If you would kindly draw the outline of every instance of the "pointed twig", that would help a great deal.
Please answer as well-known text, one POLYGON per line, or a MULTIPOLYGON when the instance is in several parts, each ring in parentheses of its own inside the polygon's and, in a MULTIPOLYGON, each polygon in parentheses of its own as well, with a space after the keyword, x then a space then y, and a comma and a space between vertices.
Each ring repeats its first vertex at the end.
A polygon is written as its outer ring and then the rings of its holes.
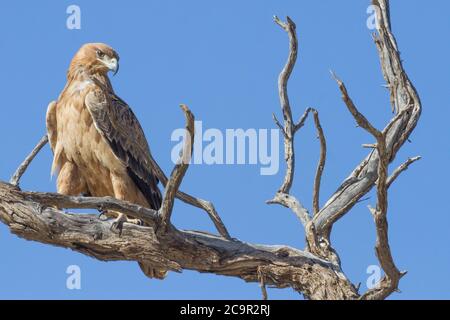
POLYGON ((331 72, 332 76, 337 83, 342 94, 342 98, 346 105, 348 109, 351 113, 355 119, 358 125, 367 131, 374 136, 377 140, 382 137, 382 133, 373 126, 372 125, 363 114, 359 112, 359 111, 352 100, 349 96, 348 92, 345 85, 336 75, 332 70, 331 72))
POLYGON ((399 176, 400 174, 408 169, 410 165, 417 161, 421 160, 421 157, 419 156, 411 158, 410 158, 404 163, 394 170, 394 171, 388 179, 387 182, 387 188, 389 188, 392 184, 399 176))
POLYGON ((283 136, 286 140, 288 137, 284 128, 279 121, 275 114, 273 112, 272 116, 274 121, 276 125, 279 129, 283 135, 283 136))
POLYGON ((274 204, 278 204, 290 209, 299 219, 303 226, 306 226, 311 219, 309 212, 304 207, 297 198, 288 194, 277 193, 273 199, 265 202, 270 205, 274 204))
POLYGON ((299 120, 297 124, 294 127, 294 132, 296 132, 301 129, 304 125, 306 120, 307 120, 309 114, 312 110, 312 108, 307 108, 302 116, 299 120))
POLYGON ((15 186, 18 186, 21 178, 27 169, 30 164, 43 147, 48 143, 48 136, 46 135, 41 138, 41 139, 34 149, 32 151, 18 168, 10 180, 10 183, 15 186))

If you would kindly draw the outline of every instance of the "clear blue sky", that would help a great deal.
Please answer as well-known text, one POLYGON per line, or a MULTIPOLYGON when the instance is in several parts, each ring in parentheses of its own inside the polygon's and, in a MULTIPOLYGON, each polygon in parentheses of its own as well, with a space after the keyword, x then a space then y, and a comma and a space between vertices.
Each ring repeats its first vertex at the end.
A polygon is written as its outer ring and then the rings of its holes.
MULTIPOLYGON (((336 1, 263 1, 259 0, 237 1, 20 1, 0 2, 0 86, 2 90, 0 125, 0 179, 7 180, 45 131, 45 113, 48 102, 58 96, 65 83, 65 74, 70 60, 78 48, 85 42, 105 42, 114 47, 121 55, 121 71, 112 81, 117 93, 131 105, 144 127, 154 155, 167 173, 172 168, 170 153, 174 143, 170 141, 171 131, 184 125, 178 104, 187 103, 205 128, 273 129, 272 112, 278 112, 277 76, 287 57, 287 35, 271 21, 274 14, 284 17, 289 14, 297 23, 300 47, 299 61, 289 86, 294 115, 299 116, 308 105, 319 109, 329 148, 328 160, 322 187, 322 201, 326 200, 366 153, 360 144, 373 142, 371 138, 355 126, 329 74, 331 68, 343 79, 359 108, 380 128, 389 120, 390 107, 375 48, 366 24, 368 0, 336 1), (71 3, 81 6, 82 30, 67 30, 66 25, 66 9, 71 3)), ((391 244, 395 259, 400 269, 410 271, 400 284, 402 294, 394 294, 391 298, 450 298, 450 216, 447 204, 449 172, 448 167, 449 70, 450 42, 446 39, 450 29, 450 2, 441 0, 427 2, 391 0, 392 20, 406 69, 418 90, 423 102, 423 116, 411 140, 398 155, 396 165, 410 156, 422 155, 423 159, 403 175, 392 188, 389 212, 391 244)), ((0 225, 0 298, 135 298, 139 299, 180 298, 261 298, 258 284, 248 284, 236 279, 187 271, 181 274, 171 273, 165 281, 148 280, 133 262, 100 262, 68 250, 25 241, 11 234, 5 226, 0 225), (77 264, 82 270, 82 290, 66 290, 66 267, 77 264)), ((285 244, 304 248, 303 231, 297 220, 286 208, 266 206, 265 202, 279 187, 283 173, 273 176, 260 176, 258 165, 193 165, 182 184, 183 189, 214 202, 233 236, 246 241, 270 244, 285 244)), ((341 257, 346 274, 365 291, 367 266, 377 264, 373 249, 375 236, 374 223, 366 206, 375 202, 373 195, 371 199, 358 205, 334 227, 333 242, 341 257)), ((313 179, 319 150, 310 120, 297 138, 298 169, 293 192, 310 208, 313 179)), ((50 180, 51 153, 47 146, 29 169, 21 185, 26 190, 55 191, 54 181, 50 180)), ((173 220, 179 228, 215 231, 202 211, 177 203, 173 220)), ((269 289, 270 298, 300 298, 291 290, 269 289)))

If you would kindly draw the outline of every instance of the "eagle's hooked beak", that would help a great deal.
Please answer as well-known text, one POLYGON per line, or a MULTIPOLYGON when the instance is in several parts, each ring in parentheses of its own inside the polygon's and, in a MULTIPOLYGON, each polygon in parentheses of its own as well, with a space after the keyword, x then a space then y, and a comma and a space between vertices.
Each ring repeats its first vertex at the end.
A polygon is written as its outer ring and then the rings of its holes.
POLYGON ((119 64, 117 59, 116 58, 112 58, 106 63, 105 63, 109 69, 109 70, 113 72, 113 76, 114 76, 118 73, 119 69, 119 64))
POLYGON ((118 63, 117 66, 115 69, 114 71, 113 69, 113 76, 115 76, 118 72, 120 67, 118 63))
POLYGON ((114 59, 111 59, 111 65, 112 63, 111 70, 113 72, 113 76, 114 76, 118 73, 120 66, 116 58, 112 58, 114 59))

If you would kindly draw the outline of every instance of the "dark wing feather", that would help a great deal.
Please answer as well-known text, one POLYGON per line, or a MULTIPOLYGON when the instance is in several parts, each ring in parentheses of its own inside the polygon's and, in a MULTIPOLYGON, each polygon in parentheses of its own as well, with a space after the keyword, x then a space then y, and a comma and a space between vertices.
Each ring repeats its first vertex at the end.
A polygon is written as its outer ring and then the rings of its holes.
POLYGON ((159 181, 153 172, 150 166, 150 150, 145 135, 139 122, 130 107, 121 99, 114 94, 98 88, 89 93, 86 97, 85 102, 88 109, 94 121, 96 127, 109 144, 115 155, 126 165, 128 173, 136 185, 146 198, 152 209, 157 210, 160 208, 162 200, 161 193, 157 185, 159 181))

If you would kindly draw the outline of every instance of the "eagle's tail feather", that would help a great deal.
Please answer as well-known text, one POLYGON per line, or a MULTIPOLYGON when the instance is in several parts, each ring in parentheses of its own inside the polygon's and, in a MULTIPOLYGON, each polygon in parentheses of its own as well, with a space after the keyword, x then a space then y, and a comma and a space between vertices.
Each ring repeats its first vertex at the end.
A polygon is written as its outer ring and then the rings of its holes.
POLYGON ((148 277, 152 279, 157 279, 164 280, 167 275, 167 270, 155 268, 152 266, 148 264, 142 262, 138 262, 139 265, 144 274, 148 277))

